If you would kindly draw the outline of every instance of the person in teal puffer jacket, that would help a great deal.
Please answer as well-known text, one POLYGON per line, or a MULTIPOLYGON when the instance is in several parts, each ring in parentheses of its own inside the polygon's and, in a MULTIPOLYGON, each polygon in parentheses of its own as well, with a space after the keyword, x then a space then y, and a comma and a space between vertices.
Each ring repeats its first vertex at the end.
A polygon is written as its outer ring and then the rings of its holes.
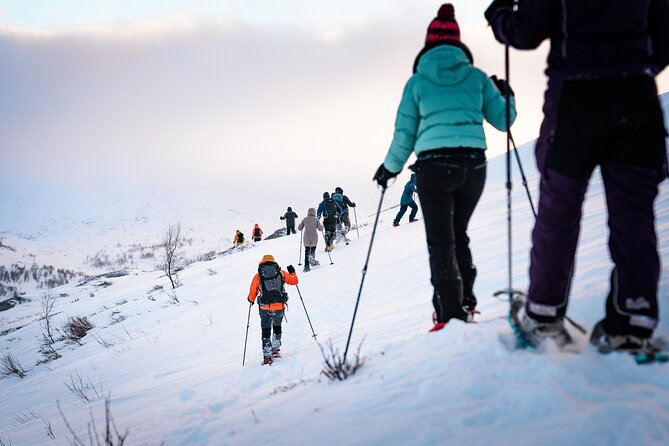
POLYGON ((374 180, 385 189, 388 181, 399 173, 412 153, 416 152, 417 162, 410 168, 416 173, 416 185, 423 212, 429 253, 435 312, 435 325, 431 331, 439 330, 452 318, 471 322, 477 301, 472 290, 477 269, 473 265, 467 233, 468 223, 482 193, 486 175, 486 144, 483 126, 484 119, 501 131, 507 130, 507 121, 512 124, 516 116, 513 93, 506 82, 487 75, 473 66, 473 59, 469 50, 460 40, 460 34, 452 4, 443 4, 428 28, 425 46, 416 59, 414 74, 406 84, 397 114, 394 137, 383 164, 377 170, 374 180), (510 100, 508 118, 505 95, 508 91, 510 100))

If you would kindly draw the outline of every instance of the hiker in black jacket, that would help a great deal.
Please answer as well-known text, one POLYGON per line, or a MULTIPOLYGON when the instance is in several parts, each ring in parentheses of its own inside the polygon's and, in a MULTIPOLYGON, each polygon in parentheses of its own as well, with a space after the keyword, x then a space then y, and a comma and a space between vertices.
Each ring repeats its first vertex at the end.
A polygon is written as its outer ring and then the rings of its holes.
POLYGON ((282 220, 286 220, 286 223, 287 235, 294 234, 296 234, 295 227, 295 219, 299 216, 294 212, 293 212, 291 207, 287 207, 287 211, 284 215, 279 218, 282 220))

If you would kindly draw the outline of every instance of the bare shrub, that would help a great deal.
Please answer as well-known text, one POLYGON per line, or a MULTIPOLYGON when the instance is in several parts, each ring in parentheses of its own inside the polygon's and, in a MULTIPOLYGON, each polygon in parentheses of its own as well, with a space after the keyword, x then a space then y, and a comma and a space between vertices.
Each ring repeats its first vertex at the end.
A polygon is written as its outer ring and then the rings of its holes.
POLYGON ((208 268, 207 271, 210 276, 216 275, 217 273, 217 271, 212 268, 208 268))
POLYGON ((13 446, 13 444, 10 437, 6 437, 8 438, 5 440, 1 437, 0 438, 0 446, 13 446))
POLYGON ((181 226, 179 222, 175 225, 169 225, 165 233, 164 233, 161 245, 163 249, 163 261, 161 265, 161 269, 169 279, 174 290, 179 284, 177 272, 179 268, 180 257, 178 250, 182 243, 181 226))
POLYGON ((206 317, 209 322, 209 326, 212 326, 213 324, 213 315, 211 311, 210 311, 204 315, 206 316, 206 317))
POLYGON ((91 402, 100 399, 103 394, 103 389, 101 381, 97 387, 86 374, 86 382, 79 372, 74 373, 70 372, 70 382, 65 382, 66 387, 80 400, 83 402, 91 402))
POLYGON ((179 299, 177 295, 176 291, 172 291, 167 293, 169 303, 175 305, 180 303, 179 299))
POLYGON ((21 410, 13 413, 13 419, 15 425, 21 425, 26 424, 34 420, 41 418, 40 415, 31 410, 27 410, 25 411, 21 410))
POLYGON ((62 356, 52 347, 55 342, 54 335, 54 328, 52 324, 53 308, 55 304, 56 298, 50 290, 43 294, 41 302, 41 309, 40 326, 42 333, 39 351, 45 356, 45 360, 40 362, 46 362, 60 358, 62 356))
POLYGON ((330 381, 343 381, 352 376, 361 368, 364 363, 364 359, 359 355, 364 338, 359 345, 355 355, 352 361, 350 361, 339 354, 339 351, 335 349, 331 340, 328 341, 328 351, 325 351, 321 345, 319 345, 324 361, 323 369, 321 373, 327 377, 330 381))
POLYGON ((94 326, 85 316, 76 316, 68 318, 67 322, 63 326, 63 331, 67 339, 69 339, 78 343, 94 326))
POLYGON ((129 434, 128 428, 123 434, 119 433, 112 416, 110 408, 110 402, 109 398, 105 398, 105 428, 102 436, 98 433, 94 418, 91 413, 91 421, 87 424, 88 442, 84 442, 75 432, 70 425, 60 406, 59 402, 56 403, 60 414, 69 432, 73 436, 71 441, 74 446, 82 446, 99 445, 103 444, 106 446, 123 446, 129 434))
POLYGON ((43 340, 46 343, 51 344, 55 343, 53 332, 53 327, 51 323, 51 319, 53 315, 53 308, 55 304, 56 298, 50 290, 43 294, 41 302, 41 310, 40 326, 42 330, 43 340))
POLYGON ((10 353, 5 353, 0 360, 0 374, 7 376, 18 376, 20 379, 26 376, 27 372, 22 366, 16 358, 10 353))
POLYGON ((53 440, 55 440, 55 437, 50 421, 45 418, 42 418, 44 424, 44 428, 47 436, 53 440))

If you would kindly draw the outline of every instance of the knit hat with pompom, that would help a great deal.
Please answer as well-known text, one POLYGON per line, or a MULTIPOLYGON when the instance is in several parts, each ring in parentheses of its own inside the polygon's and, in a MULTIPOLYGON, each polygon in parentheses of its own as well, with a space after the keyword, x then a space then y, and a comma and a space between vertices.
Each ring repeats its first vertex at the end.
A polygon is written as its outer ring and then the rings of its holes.
POLYGON ((441 5, 436 18, 432 20, 427 30, 426 43, 433 43, 446 40, 451 40, 460 41, 460 31, 459 26, 455 19, 454 9, 453 5, 449 3, 441 5))

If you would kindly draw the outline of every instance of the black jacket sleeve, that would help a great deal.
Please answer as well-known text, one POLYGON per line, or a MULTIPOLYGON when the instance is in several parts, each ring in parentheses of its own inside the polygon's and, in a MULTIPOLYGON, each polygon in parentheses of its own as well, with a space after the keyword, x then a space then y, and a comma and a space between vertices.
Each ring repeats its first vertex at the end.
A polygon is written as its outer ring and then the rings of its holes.
POLYGON ((354 207, 356 206, 347 196, 343 196, 343 201, 346 205, 350 207, 354 207))
POLYGON ((648 19, 648 28, 652 42, 655 62, 658 66, 658 70, 661 71, 669 64, 669 0, 651 0, 648 19))
POLYGON ((490 11, 487 17, 496 38, 500 43, 507 44, 518 49, 535 49, 546 39, 550 37, 552 31, 559 23, 561 17, 559 0, 518 0, 516 11, 508 7, 504 7, 490 11))

